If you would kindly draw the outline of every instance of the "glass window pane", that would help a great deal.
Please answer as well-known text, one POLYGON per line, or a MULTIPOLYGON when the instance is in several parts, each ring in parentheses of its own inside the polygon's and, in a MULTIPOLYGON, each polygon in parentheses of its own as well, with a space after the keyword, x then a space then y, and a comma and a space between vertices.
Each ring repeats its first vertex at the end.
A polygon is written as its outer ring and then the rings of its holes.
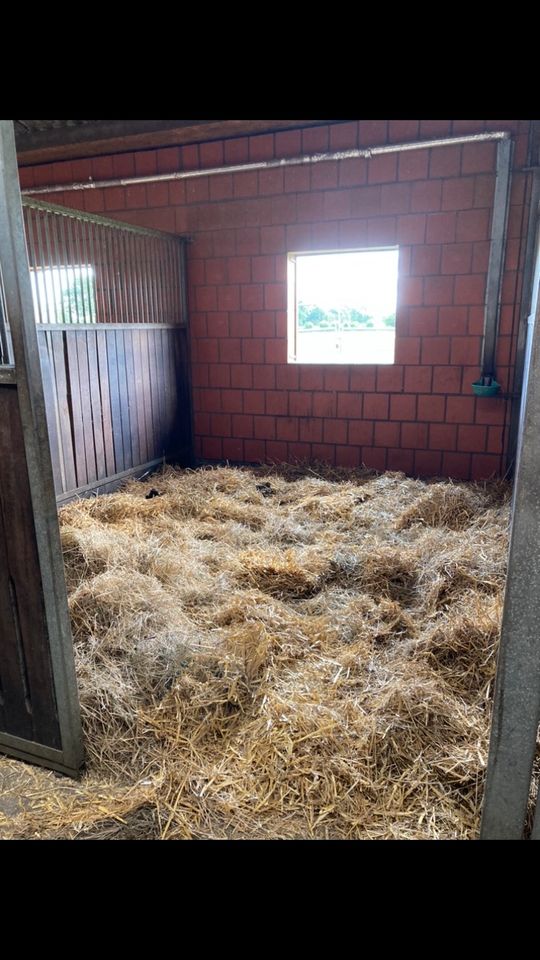
POLYGON ((399 250, 395 248, 313 254, 297 254, 289 257, 289 270, 294 272, 295 281, 289 303, 289 311, 294 311, 294 317, 289 317, 289 362, 328 364, 333 363, 394 363, 394 354, 399 250))

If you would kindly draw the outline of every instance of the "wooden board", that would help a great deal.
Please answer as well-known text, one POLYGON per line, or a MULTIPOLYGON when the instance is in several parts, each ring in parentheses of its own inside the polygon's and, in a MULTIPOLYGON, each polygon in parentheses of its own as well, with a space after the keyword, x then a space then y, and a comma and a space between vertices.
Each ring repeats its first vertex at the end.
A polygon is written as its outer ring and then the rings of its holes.
POLYGON ((17 169, 12 121, 0 121, 0 285, 11 338, 10 366, 0 368, 7 377, 0 377, 0 751, 77 776, 83 760, 82 736, 66 590, 54 491, 53 464, 56 483, 66 483, 56 397, 54 349, 49 336, 38 342, 17 169), (49 443, 49 432, 55 435, 49 443))
POLYGON ((191 438, 190 389, 186 332, 184 328, 148 325, 140 328, 125 324, 102 327, 98 324, 90 328, 80 329, 65 327, 38 329, 38 336, 56 493, 60 497, 82 488, 91 490, 100 486, 110 478, 160 458, 186 463, 190 461, 191 438))
POLYGON ((42 589, 24 444, 16 388, 0 387, 0 619, 2 626, 2 650, 0 664, 0 682, 2 705, 2 730, 14 736, 43 743, 56 749, 60 748, 60 733, 53 687, 45 614, 41 593, 42 589))

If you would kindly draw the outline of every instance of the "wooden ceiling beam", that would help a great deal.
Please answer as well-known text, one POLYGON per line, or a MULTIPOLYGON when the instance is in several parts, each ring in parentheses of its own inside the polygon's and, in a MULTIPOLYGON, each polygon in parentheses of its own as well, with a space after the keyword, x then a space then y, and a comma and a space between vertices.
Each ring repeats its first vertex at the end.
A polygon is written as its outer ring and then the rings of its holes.
POLYGON ((49 130, 37 133, 20 133, 17 137, 17 149, 20 166, 107 154, 221 139, 323 124, 336 121, 312 120, 183 120, 155 121, 129 120, 115 121, 49 130))

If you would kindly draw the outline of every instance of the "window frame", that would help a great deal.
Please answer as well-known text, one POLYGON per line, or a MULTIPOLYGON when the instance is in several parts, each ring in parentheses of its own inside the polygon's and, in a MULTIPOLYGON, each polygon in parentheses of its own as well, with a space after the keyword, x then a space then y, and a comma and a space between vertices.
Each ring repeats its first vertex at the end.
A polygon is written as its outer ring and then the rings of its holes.
MULTIPOLYGON (((400 244, 379 245, 374 246, 332 249, 289 251, 287 256, 287 364, 303 365, 321 365, 346 366, 348 361, 350 365, 378 365, 371 361, 365 364, 357 360, 347 361, 326 360, 321 364, 317 361, 298 359, 298 327, 297 304, 297 257, 334 255, 357 253, 398 252, 398 271, 397 278, 399 283, 400 244)), ((394 337, 397 336, 398 291, 396 288, 396 326, 394 330, 394 337)), ((395 359, 390 363, 384 363, 381 365, 390 366, 395 363, 395 359)))

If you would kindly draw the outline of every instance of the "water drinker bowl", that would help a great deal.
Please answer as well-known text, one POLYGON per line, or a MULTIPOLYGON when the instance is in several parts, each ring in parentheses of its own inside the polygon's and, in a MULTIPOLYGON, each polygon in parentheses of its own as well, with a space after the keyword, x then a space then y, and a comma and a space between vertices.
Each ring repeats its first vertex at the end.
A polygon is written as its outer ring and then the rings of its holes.
MULTIPOLYGON (((491 383, 484 383, 482 379, 481 379, 472 383, 473 392, 476 396, 483 397, 491 397, 497 395, 501 388, 500 384, 495 379, 491 379, 491 383)), ((486 380, 489 378, 483 378, 486 380)))

